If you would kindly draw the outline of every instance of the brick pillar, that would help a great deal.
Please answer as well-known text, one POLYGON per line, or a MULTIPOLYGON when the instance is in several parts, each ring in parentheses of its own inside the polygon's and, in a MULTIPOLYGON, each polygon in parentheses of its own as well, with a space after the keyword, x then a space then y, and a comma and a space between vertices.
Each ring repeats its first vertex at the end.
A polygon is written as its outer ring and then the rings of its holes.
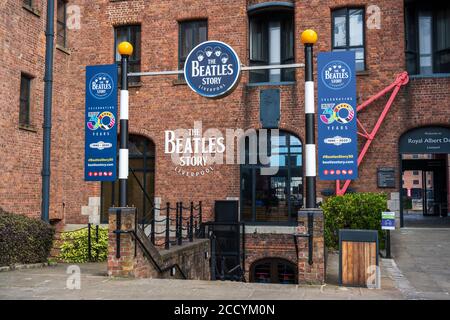
POLYGON ((123 233, 119 235, 113 232, 117 229, 117 219, 120 212, 120 230, 124 231, 129 230, 134 230, 135 226, 135 216, 136 208, 129 207, 125 208, 109 208, 109 215, 108 250, 108 276, 127 277, 135 277, 135 243, 131 235, 127 233, 123 233), (117 258, 117 236, 120 236, 120 258, 117 258))
POLYGON ((298 247, 298 277, 299 283, 320 284, 324 283, 325 279, 325 257, 323 212, 319 209, 303 209, 298 214, 298 233, 303 234, 311 233, 308 229, 308 211, 313 213, 313 235, 312 265, 309 264, 308 237, 297 237, 298 247))

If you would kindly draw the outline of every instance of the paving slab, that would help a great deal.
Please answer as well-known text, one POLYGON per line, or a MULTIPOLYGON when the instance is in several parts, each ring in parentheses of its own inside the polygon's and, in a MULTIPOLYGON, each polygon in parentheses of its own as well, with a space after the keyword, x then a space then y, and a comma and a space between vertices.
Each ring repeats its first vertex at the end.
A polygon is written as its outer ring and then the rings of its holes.
POLYGON ((450 228, 402 228, 391 233, 392 251, 392 255, 397 266, 404 278, 408 281, 410 288, 404 292, 409 297, 413 296, 423 299, 450 299, 450 228))
MULTIPOLYGON (((382 289, 352 288, 339 287, 334 283, 328 283, 324 285, 294 285, 247 283, 226 281, 211 281, 160 279, 135 279, 111 278, 106 275, 106 263, 88 263, 78 265, 80 269, 80 289, 73 288, 77 276, 71 272, 71 265, 63 264, 37 269, 26 269, 0 273, 0 299, 70 299, 130 299, 134 300, 145 299, 158 299, 209 300, 216 299, 220 300, 279 299, 286 300, 325 299, 403 299, 402 293, 394 286, 394 282, 387 273, 382 271, 382 289)), ((336 271, 337 255, 329 255, 329 263, 334 265, 328 269, 328 273, 336 271)), ((337 275, 332 274, 330 278, 337 279, 337 275)))

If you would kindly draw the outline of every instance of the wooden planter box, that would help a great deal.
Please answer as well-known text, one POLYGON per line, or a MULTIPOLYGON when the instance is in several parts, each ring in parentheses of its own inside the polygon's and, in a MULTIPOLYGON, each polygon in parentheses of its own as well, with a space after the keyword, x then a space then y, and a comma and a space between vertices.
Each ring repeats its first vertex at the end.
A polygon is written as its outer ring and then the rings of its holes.
POLYGON ((375 230, 345 230, 339 230, 339 284, 343 286, 366 287, 370 277, 375 280, 377 288, 379 284, 379 273, 378 269, 379 263, 378 253, 379 249, 378 244, 378 232, 375 230))

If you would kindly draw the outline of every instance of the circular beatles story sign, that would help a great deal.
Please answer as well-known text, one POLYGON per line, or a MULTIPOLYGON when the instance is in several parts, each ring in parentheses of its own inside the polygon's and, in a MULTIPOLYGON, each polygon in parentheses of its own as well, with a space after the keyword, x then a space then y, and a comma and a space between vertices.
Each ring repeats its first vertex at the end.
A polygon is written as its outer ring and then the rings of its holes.
POLYGON ((196 46, 188 55, 184 67, 184 75, 187 83, 191 89, 200 95, 209 98, 221 98, 231 93, 235 88, 239 82, 241 71, 240 61, 235 51, 228 44, 218 41, 206 41, 196 46))

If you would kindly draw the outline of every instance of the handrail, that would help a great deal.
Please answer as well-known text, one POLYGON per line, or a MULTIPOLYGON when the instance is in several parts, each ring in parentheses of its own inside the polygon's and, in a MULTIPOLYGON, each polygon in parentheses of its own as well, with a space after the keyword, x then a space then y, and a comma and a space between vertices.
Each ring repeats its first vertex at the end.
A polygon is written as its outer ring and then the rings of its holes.
POLYGON ((162 269, 148 250, 143 242, 137 234, 135 230, 116 230, 113 232, 118 233, 130 233, 137 241, 141 247, 157 269, 159 273, 163 273, 174 268, 174 267, 178 269, 184 279, 188 279, 187 278, 185 274, 179 265, 176 263, 170 266, 163 268, 162 269))

